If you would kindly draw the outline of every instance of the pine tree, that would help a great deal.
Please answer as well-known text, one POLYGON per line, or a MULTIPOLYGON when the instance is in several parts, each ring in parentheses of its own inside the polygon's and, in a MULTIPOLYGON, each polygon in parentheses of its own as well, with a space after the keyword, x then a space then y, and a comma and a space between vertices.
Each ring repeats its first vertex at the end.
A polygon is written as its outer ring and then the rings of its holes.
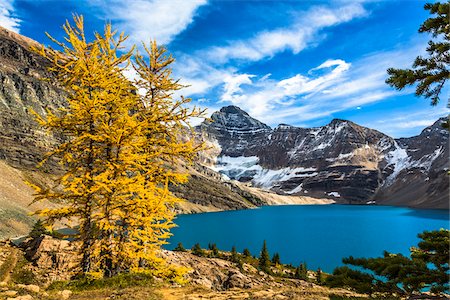
POLYGON ((45 227, 42 221, 41 220, 37 220, 33 226, 28 236, 34 239, 39 237, 45 234, 48 234, 48 232, 45 227))
POLYGON ((174 248, 174 251, 185 252, 186 252, 186 250, 181 242, 178 243, 176 248, 174 248))
POLYGON ((317 284, 321 285, 322 284, 324 283, 324 280, 322 271, 319 267, 316 272, 316 278, 317 284))
POLYGON ((197 256, 204 256, 204 252, 199 243, 196 243, 191 249, 191 253, 197 256))
POLYGON ((231 261, 235 263, 238 263, 240 261, 239 258, 237 251, 235 246, 233 244, 231 251, 231 261))
POLYGON ((245 248, 243 251, 243 256, 246 257, 251 257, 251 254, 248 248, 245 248))
POLYGON ((272 258, 272 260, 271 260, 274 265, 281 264, 280 262, 280 258, 279 253, 275 253, 272 258))
POLYGON ((421 261, 428 265, 433 265, 433 268, 430 269, 424 281, 424 282, 430 286, 431 293, 443 293, 448 291, 449 277, 449 259, 450 255, 449 251, 450 239, 450 231, 442 229, 437 231, 425 231, 417 235, 421 240, 418 245, 419 246, 410 248, 413 261, 421 261))
POLYGON ((306 263, 301 263, 296 269, 294 277, 297 279, 306 280, 308 279, 308 275, 307 272, 308 272, 307 268, 306 263))
POLYGON ((443 3, 437 2, 435 3, 429 3, 424 6, 433 16, 426 20, 419 28, 419 32, 431 33, 434 39, 429 41, 427 49, 428 57, 423 57, 419 56, 415 59, 412 69, 401 69, 389 68, 387 71, 390 76, 385 82, 399 90, 417 83, 416 92, 416 96, 424 96, 431 99, 431 104, 436 105, 440 99, 440 95, 445 83, 450 77, 450 2, 443 3))
POLYGON ((264 272, 268 273, 270 270, 270 263, 271 265, 270 256, 267 248, 266 241, 264 240, 262 249, 260 253, 259 262, 259 269, 264 272))
POLYGON ((152 70, 152 63, 148 63, 137 53, 135 68, 142 77, 136 82, 131 82, 122 75, 130 62, 134 50, 124 51, 122 46, 126 39, 124 34, 117 35, 110 25, 106 25, 103 35, 96 33, 93 41, 88 42, 84 32, 83 17, 74 16, 75 26, 67 22, 64 27, 67 45, 50 37, 63 51, 42 48, 34 50, 50 61, 50 70, 56 74, 57 83, 67 92, 68 105, 56 112, 48 111, 46 116, 37 116, 40 124, 50 132, 67 136, 67 141, 58 146, 49 156, 57 156, 64 172, 58 179, 54 187, 46 189, 35 186, 37 195, 35 200, 48 199, 62 204, 58 208, 46 209, 37 212, 50 225, 56 220, 66 219, 78 222, 82 272, 100 272, 107 276, 112 276, 122 271, 138 271, 144 268, 162 274, 161 270, 168 270, 161 259, 157 257, 156 252, 170 235, 174 216, 173 206, 180 200, 167 191, 169 185, 187 181, 187 174, 175 170, 175 164, 181 159, 190 160, 197 149, 192 140, 181 141, 179 135, 189 117, 199 115, 199 110, 188 110, 182 107, 190 99, 172 100, 170 92, 183 86, 173 84, 169 65, 174 61, 158 54, 166 50, 157 47, 154 41, 148 53, 150 61, 157 61, 156 69, 166 75, 158 77, 142 76, 152 70), (136 89, 146 91, 143 97, 136 89), (153 93, 151 102, 148 95, 153 93))
POLYGON ((411 248, 411 258, 400 254, 395 254, 385 251, 382 257, 370 258, 358 258, 350 257, 342 259, 344 263, 359 267, 362 271, 358 271, 343 267, 337 268, 333 273, 333 275, 328 277, 326 281, 330 286, 341 286, 352 287, 359 291, 372 293, 377 292, 401 295, 406 296, 416 296, 425 290, 433 295, 418 295, 422 298, 443 298, 449 289, 449 278, 450 272, 448 260, 449 255, 450 231, 446 229, 442 229, 438 231, 423 232, 417 236, 422 239, 417 246, 411 248), (371 271, 366 273, 364 269, 371 271))
POLYGON ((219 251, 216 244, 214 243, 209 245, 209 249, 211 250, 211 257, 218 257, 219 255, 219 251))

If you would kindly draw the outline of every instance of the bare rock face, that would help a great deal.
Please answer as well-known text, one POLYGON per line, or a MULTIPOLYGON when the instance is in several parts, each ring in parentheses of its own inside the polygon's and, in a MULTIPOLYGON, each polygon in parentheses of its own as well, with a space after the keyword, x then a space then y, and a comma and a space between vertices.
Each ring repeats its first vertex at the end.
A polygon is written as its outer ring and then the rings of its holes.
POLYGON ((39 271, 47 281, 62 280, 68 280, 78 271, 76 269, 81 258, 77 253, 77 244, 66 240, 56 239, 46 235, 40 237, 35 239, 29 239, 22 243, 21 247, 24 249, 26 258, 33 263, 38 273, 39 271))
POLYGON ((449 163, 449 134, 448 130, 441 127, 446 118, 441 118, 432 125, 424 129, 419 136, 398 139, 395 149, 387 155, 386 166, 381 170, 385 179, 376 196, 380 203, 392 205, 404 205, 405 202, 412 206, 422 208, 449 209, 449 181, 448 177, 449 163))
POLYGON ((215 168, 227 177, 244 182, 250 182, 255 186, 282 194, 308 196, 319 198, 331 198, 340 203, 380 203, 429 208, 449 208, 447 172, 448 168, 449 132, 440 126, 441 120, 423 131, 421 135, 411 138, 395 139, 375 130, 361 126, 349 121, 336 119, 325 126, 313 128, 302 128, 281 124, 273 129, 251 117, 245 112, 234 106, 228 106, 211 115, 214 122, 208 121, 197 127, 202 136, 216 143, 220 151, 215 160, 215 168))
POLYGON ((239 270, 236 264, 229 261, 216 258, 211 258, 199 257, 187 252, 180 252, 161 250, 161 256, 169 263, 186 267, 190 270, 187 275, 191 283, 202 286, 217 291, 223 291, 235 288, 247 289, 259 287, 268 287, 297 286, 302 285, 306 283, 300 280, 288 279, 282 284, 274 280, 273 277, 264 273, 261 274, 253 267, 244 263, 243 271, 239 270))
POLYGON ((208 135, 214 137, 219 143, 222 151, 221 154, 231 156, 241 156, 239 155, 249 156, 253 155, 257 150, 258 146, 258 141, 264 141, 271 130, 269 126, 249 116, 247 113, 236 106, 229 106, 221 108, 221 110, 212 114, 211 119, 213 121, 206 121, 200 126, 199 131, 204 131, 208 135))
POLYGON ((36 42, 8 31, 0 27, 0 146, 0 159, 6 160, 10 164, 17 167, 34 168, 44 155, 57 141, 57 137, 49 137, 35 120, 32 111, 44 116, 46 115, 46 109, 56 109, 65 105, 64 93, 52 83, 43 79, 52 76, 47 70, 48 65, 45 60, 30 50, 30 46, 40 46, 36 42))

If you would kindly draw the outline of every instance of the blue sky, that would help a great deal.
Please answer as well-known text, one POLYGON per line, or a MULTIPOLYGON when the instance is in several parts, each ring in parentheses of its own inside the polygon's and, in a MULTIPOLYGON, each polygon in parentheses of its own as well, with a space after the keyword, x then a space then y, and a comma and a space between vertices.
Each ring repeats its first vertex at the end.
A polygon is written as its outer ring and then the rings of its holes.
POLYGON ((49 43, 44 31, 59 39, 63 38, 61 25, 75 13, 85 16, 86 32, 102 31, 105 22, 111 22, 114 27, 130 35, 129 44, 152 38, 168 47, 177 60, 174 66, 174 75, 190 86, 179 93, 193 98, 193 104, 208 108, 209 114, 223 106, 233 104, 239 106, 251 115, 273 127, 281 123, 305 127, 325 125, 334 118, 347 119, 397 137, 415 136, 426 126, 448 113, 446 99, 450 89, 446 86, 440 105, 432 107, 427 99, 414 97, 414 87, 398 92, 384 83, 387 67, 410 67, 415 57, 424 53, 429 36, 416 32, 420 25, 429 15, 423 9, 424 1, 415 0, 391 1, 276 1, 140 0, 117 1, 87 0, 0 0, 0 25, 6 27, 45 44, 49 43))

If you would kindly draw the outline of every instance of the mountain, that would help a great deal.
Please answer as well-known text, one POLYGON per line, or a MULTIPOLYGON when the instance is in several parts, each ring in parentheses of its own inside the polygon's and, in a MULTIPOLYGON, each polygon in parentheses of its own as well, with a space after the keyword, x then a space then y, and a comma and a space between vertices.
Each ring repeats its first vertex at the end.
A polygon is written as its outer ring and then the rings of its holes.
POLYGON ((236 106, 228 106, 212 114, 211 121, 206 121, 197 127, 197 131, 212 145, 216 145, 216 157, 212 167, 228 178, 251 183, 255 186, 273 191, 280 194, 295 195, 307 195, 319 198, 330 197, 341 203, 373 203, 432 208, 448 208, 448 179, 447 175, 449 148, 448 142, 449 132, 440 126, 442 119, 426 129, 418 136, 409 138, 395 139, 375 130, 367 128, 345 120, 335 119, 325 126, 312 128, 302 128, 281 124, 273 129, 252 117, 236 106))
MULTIPOLYGON (((25 181, 44 186, 48 186, 53 183, 56 174, 62 170, 55 161, 51 160, 38 170, 36 166, 55 145, 64 140, 64 136, 51 136, 35 121, 32 111, 45 117, 47 109, 54 111, 66 105, 65 92, 50 80, 42 80, 46 78, 52 78, 52 74, 47 71, 48 63, 44 59, 30 50, 30 46, 40 46, 35 41, 0 27, 0 238, 14 236, 27 233, 35 220, 29 213, 55 204, 43 201, 29 206, 33 199, 33 190, 23 182, 25 181)), ((170 187, 173 193, 188 200, 177 207, 179 213, 187 213, 252 208, 263 205, 283 203, 328 203, 333 201, 329 199, 325 201, 302 196, 288 197, 260 192, 236 183, 224 181, 219 173, 202 165, 211 162, 218 154, 212 149, 191 166, 179 166, 187 169, 191 176, 188 184, 170 187)), ((238 128, 257 126, 262 124, 255 121, 255 124, 239 124, 238 128)), ((230 124, 223 123, 223 128, 230 128, 230 124)))

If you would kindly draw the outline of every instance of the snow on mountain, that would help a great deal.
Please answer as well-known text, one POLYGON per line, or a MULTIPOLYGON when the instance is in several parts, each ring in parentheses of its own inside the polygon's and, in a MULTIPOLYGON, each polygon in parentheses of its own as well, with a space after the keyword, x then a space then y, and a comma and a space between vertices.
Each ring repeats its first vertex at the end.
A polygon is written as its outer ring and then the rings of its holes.
POLYGON ((228 178, 251 183, 256 186, 282 194, 309 195, 316 197, 333 197, 337 201, 351 203, 365 203, 373 201, 390 203, 391 195, 404 199, 396 193, 409 184, 405 180, 413 173, 421 180, 418 192, 410 197, 424 199, 432 194, 440 200, 449 188, 441 187, 436 192, 429 189, 444 179, 442 171, 448 168, 448 131, 440 127, 439 121, 424 130, 419 136, 405 139, 394 139, 378 131, 360 126, 350 121, 335 119, 325 126, 313 128, 303 128, 282 124, 273 129, 261 122, 253 118, 236 106, 228 106, 213 114, 210 121, 205 122, 196 129, 218 143, 220 150, 213 168, 228 178))

